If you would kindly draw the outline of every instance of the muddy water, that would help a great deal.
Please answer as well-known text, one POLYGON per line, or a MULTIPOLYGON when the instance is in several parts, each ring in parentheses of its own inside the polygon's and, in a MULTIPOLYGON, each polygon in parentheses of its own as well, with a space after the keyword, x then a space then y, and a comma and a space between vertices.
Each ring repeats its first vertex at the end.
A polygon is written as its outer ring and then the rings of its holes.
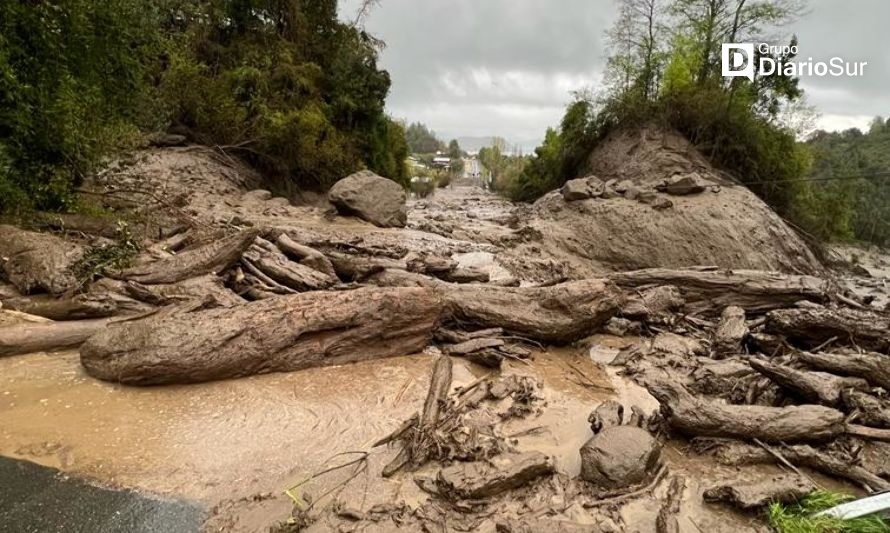
MULTIPOLYGON (((97 381, 83 374, 75 351, 0 359, 0 454, 25 459, 96 479, 101 484, 120 485, 204 502, 212 511, 208 529, 244 531, 260 530, 285 517, 292 503, 281 491, 306 480, 312 473, 355 457, 338 453, 368 450, 370 443, 390 431, 421 406, 428 384, 429 356, 423 355, 199 385, 156 388, 130 388, 97 381)), ((519 450, 539 450, 554 456, 559 470, 574 477, 580 469, 579 447, 591 436, 586 415, 602 400, 615 396, 628 407, 634 403, 649 408, 645 394, 626 385, 580 350, 562 349, 538 353, 532 363, 512 363, 505 372, 531 375, 543 382, 543 409, 539 415, 505 423, 502 433, 515 436, 519 450)), ((700 503, 703 484, 736 474, 735 469, 716 468, 703 458, 687 457, 679 443, 670 443, 666 453, 672 471, 686 474, 689 479, 683 517, 707 531, 736 530, 751 526, 755 522, 700 503)), ((378 475, 382 467, 396 452, 382 448, 372 451, 367 472, 360 473, 338 496, 352 507, 367 508, 375 503, 402 501, 418 504, 425 499, 409 475, 387 481, 378 475)), ((663 494, 657 491, 623 508, 625 523, 649 530, 663 494)), ((298 498, 334 489, 351 474, 345 469, 302 485, 292 493, 298 498)), ((455 384, 467 383, 483 374, 483 370, 455 359, 455 384)))

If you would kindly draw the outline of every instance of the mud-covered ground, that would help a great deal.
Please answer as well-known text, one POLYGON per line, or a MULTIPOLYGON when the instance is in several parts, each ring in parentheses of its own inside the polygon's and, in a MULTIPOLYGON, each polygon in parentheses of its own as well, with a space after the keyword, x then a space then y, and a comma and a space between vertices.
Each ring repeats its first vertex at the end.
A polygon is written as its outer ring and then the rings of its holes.
MULTIPOLYGON (((516 519, 525 530, 584 527, 600 531, 655 531, 657 516, 677 486, 661 477, 614 498, 601 496, 598 503, 568 489, 582 468, 579 450, 593 435, 587 415, 606 400, 614 399, 628 411, 637 406, 648 417, 659 409, 658 401, 626 374, 664 373, 676 381, 688 380, 689 366, 702 365, 737 372, 738 360, 725 365, 697 354, 653 353, 640 364, 628 364, 627 355, 650 351, 661 328, 683 330, 670 316, 666 323, 652 322, 643 336, 599 334, 567 347, 554 348, 530 343, 531 359, 505 359, 501 375, 529 375, 537 384, 535 401, 523 415, 496 421, 497 432, 518 452, 538 451, 553 457, 557 474, 497 497, 480 508, 442 508, 417 479, 437 475, 438 461, 385 478, 380 473, 398 453, 399 445, 371 446, 422 409, 429 387, 433 347, 423 353, 346 365, 196 384, 142 388, 99 381, 85 374, 77 350, 0 357, 0 455, 53 467, 103 486, 131 488, 158 496, 195 502, 207 510, 206 531, 264 531, 287 522, 293 511, 310 507, 318 519, 312 531, 390 531, 402 521, 405 530, 432 523, 449 530, 501 531, 499 521, 516 519), (366 456, 361 469, 328 469, 366 456), (374 509, 388 509, 373 520, 355 521, 374 509), (418 512, 438 515, 416 523, 418 512), (449 521, 466 514, 471 521, 449 521)), ((666 215, 679 228, 697 200, 685 198, 668 214, 625 197, 570 206, 553 195, 539 206, 515 205, 477 187, 442 189, 429 198, 408 200, 408 228, 378 228, 352 218, 335 216, 324 204, 294 206, 286 200, 257 193, 255 176, 184 150, 143 152, 136 161, 111 170, 112 179, 90 183, 110 203, 118 186, 122 205, 137 206, 132 230, 144 237, 181 222, 196 232, 251 226, 280 228, 302 244, 399 259, 415 254, 452 258, 463 268, 487 273, 488 283, 503 286, 547 285, 606 273, 619 267, 658 266, 696 256, 709 246, 700 242, 676 255, 661 249, 646 266, 631 254, 612 266, 600 259, 630 245, 587 239, 609 229, 597 226, 586 233, 571 225, 607 208, 609 221, 624 211, 651 218, 633 238, 641 238, 666 215), (156 226, 151 214, 156 208, 168 217, 156 226)), ((721 504, 703 503, 703 491, 724 481, 768 480, 784 471, 773 465, 723 466, 709 456, 693 452, 687 440, 668 439, 663 450, 664 471, 683 481, 676 518, 680 531, 765 531, 762 512, 741 513, 721 504)), ((887 260, 872 252, 864 259, 879 269, 869 272, 849 269, 837 278, 848 291, 878 310, 886 303, 887 260)), ((494 371, 455 356, 452 390, 477 382, 494 371)), ((808 475, 822 487, 861 493, 859 487, 809 471, 808 475)), ((784 264, 754 250, 742 259, 754 266, 784 264)), ((0 324, 9 325, 35 318, 0 310, 0 324)), ((720 209, 720 193, 708 191, 705 209, 720 209)), ((489 405, 495 415, 510 405, 489 405)), ((763 320, 748 320, 752 327, 762 327, 763 320)))

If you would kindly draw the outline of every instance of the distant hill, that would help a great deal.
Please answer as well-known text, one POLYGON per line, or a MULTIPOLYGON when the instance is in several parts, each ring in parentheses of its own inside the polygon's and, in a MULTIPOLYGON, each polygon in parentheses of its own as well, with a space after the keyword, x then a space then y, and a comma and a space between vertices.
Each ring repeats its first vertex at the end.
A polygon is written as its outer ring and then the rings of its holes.
MULTIPOLYGON (((491 146, 495 136, 462 136, 457 138, 462 149, 469 152, 478 152, 481 148, 491 146)), ((533 153, 535 148, 540 144, 541 139, 528 139, 516 141, 507 138, 507 150, 513 150, 514 147, 518 147, 524 154, 529 154, 533 153)))

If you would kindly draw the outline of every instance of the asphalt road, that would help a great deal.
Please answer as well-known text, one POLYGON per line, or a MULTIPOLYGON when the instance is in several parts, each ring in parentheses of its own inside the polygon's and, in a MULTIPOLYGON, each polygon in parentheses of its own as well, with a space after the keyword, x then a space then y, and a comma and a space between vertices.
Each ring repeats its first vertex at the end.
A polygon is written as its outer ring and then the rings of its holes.
POLYGON ((131 490, 112 490, 94 486, 83 480, 68 476, 57 470, 22 461, 0 457, 0 533, 23 533, 76 532, 82 533, 105 532, 156 532, 173 533, 198 532, 205 512, 198 506, 189 502, 156 499, 131 490))

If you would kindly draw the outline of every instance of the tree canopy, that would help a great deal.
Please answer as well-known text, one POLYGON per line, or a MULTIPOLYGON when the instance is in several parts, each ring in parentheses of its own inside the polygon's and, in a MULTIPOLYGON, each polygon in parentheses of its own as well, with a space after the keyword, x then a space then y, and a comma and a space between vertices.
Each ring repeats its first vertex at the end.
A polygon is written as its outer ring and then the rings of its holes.
POLYGON ((0 187, 0 211, 29 203, 40 209, 65 209, 70 203, 70 191, 107 153, 132 144, 139 131, 154 131, 171 127, 198 142, 220 146, 257 166, 284 187, 323 189, 348 173, 366 167, 404 184, 407 178, 404 162, 407 152, 404 128, 384 114, 384 101, 391 85, 388 73, 376 66, 381 43, 360 29, 337 19, 337 0, 212 0, 197 3, 184 0, 51 0, 36 2, 0 0, 0 187))

